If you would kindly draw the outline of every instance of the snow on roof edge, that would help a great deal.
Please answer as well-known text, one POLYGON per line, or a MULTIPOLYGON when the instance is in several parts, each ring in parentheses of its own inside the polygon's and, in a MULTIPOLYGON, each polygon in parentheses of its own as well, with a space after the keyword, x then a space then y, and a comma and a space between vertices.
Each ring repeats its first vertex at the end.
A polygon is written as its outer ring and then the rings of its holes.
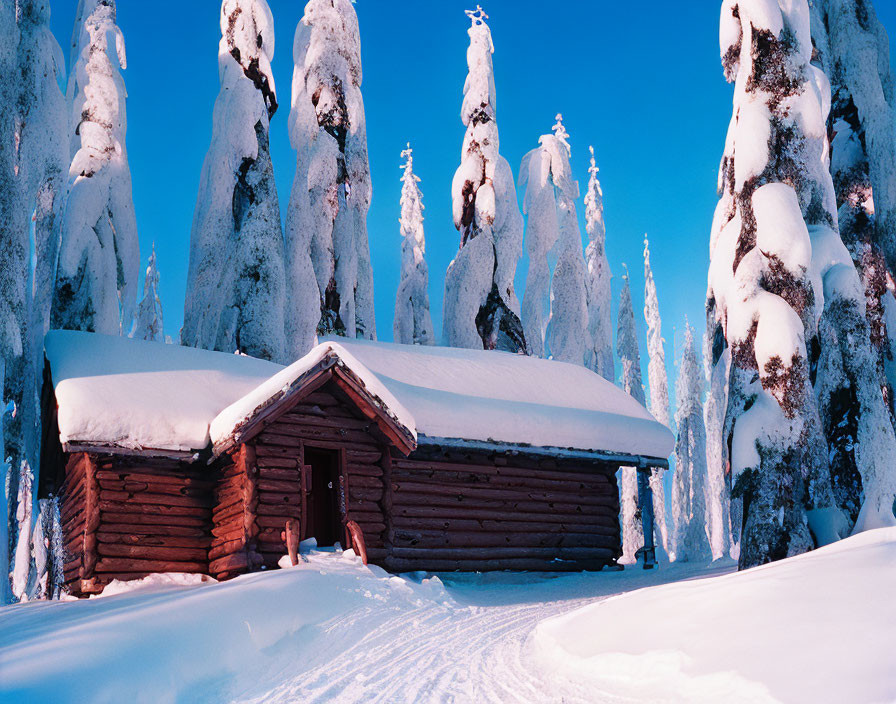
POLYGON ((631 461, 632 465, 669 468, 668 458, 656 457, 648 455, 600 450, 592 450, 569 447, 543 446, 524 443, 513 443, 491 439, 486 441, 429 436, 417 433, 418 447, 427 446, 438 446, 462 449, 489 450, 574 459, 592 459, 623 462, 631 461))

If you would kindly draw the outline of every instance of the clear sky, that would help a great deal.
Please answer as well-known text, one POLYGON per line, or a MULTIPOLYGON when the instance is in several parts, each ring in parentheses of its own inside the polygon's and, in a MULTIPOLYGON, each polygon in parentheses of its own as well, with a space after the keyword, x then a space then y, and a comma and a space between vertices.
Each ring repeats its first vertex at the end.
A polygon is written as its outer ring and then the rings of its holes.
MULTIPOLYGON (((500 149, 517 176, 521 158, 551 127, 559 111, 570 135, 572 169, 585 196, 589 144, 594 144, 604 193, 608 255, 613 273, 614 319, 624 262, 630 267, 636 312, 643 308, 643 236, 649 234, 670 374, 681 349, 685 314, 702 334, 709 230, 716 201, 716 177, 731 109, 732 87, 724 82, 718 56, 719 0, 620 2, 612 0, 576 0, 556 4, 527 0, 488 0, 485 6, 493 36, 500 149)), ((459 116, 466 70, 467 20, 463 11, 474 4, 457 0, 412 0, 402 3, 356 0, 362 39, 363 83, 374 194, 368 221, 375 288, 377 328, 379 339, 390 340, 400 261, 399 212, 401 149, 410 140, 424 196, 431 304, 436 330, 440 333, 444 273, 460 242, 452 223, 450 185, 459 161, 464 128, 459 116)), ((210 142, 213 104, 218 91, 217 58, 220 4, 215 0, 184 0, 175 6, 143 0, 119 0, 118 18, 127 46, 128 129, 127 143, 144 268, 153 240, 157 245, 166 333, 176 338, 182 321, 191 225, 203 159, 210 142)), ((275 18, 276 48, 273 65, 280 106, 271 123, 272 156, 283 213, 288 202, 295 162, 287 134, 292 69, 292 39, 305 5, 301 0, 268 0, 275 18)), ((68 57, 76 0, 52 0, 52 28, 68 57)), ((896 29, 896 1, 876 0, 877 14, 892 36, 896 29)), ((520 267, 516 287, 522 299, 525 262, 520 267)), ((638 317, 642 354, 646 343, 643 316, 638 317)))

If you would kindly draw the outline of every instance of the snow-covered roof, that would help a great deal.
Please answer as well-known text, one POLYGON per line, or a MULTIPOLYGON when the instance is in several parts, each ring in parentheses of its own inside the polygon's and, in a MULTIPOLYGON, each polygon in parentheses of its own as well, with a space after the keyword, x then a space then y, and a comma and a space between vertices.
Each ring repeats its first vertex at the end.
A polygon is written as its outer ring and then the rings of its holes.
POLYGON ((234 431, 303 379, 306 374, 327 358, 348 370, 391 421, 422 443, 499 445, 666 458, 673 448, 672 432, 652 418, 644 407, 611 383, 583 367, 502 352, 412 346, 338 338, 325 339, 306 356, 287 367, 247 357, 159 343, 69 331, 54 331, 47 336, 46 351, 55 384, 61 442, 166 450, 197 450, 232 438, 234 431))

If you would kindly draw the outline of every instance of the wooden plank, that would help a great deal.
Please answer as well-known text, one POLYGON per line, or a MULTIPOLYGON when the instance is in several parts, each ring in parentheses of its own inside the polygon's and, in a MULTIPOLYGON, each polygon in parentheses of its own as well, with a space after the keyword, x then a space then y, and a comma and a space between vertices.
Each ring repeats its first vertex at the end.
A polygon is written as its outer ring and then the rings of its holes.
POLYGON ((96 549, 99 555, 106 557, 128 557, 140 559, 157 560, 188 561, 202 562, 208 559, 208 550, 204 548, 170 547, 161 547, 145 545, 126 545, 98 542, 96 549))
POLYGON ((96 573, 123 573, 136 573, 144 575, 156 572, 186 572, 191 573, 196 572, 205 573, 208 568, 208 563, 204 561, 187 561, 159 560, 113 557, 104 557, 97 562, 96 573))
POLYGON ((190 548, 206 551, 211 543, 211 537, 207 536, 195 537, 120 533, 100 529, 97 533, 98 544, 109 544, 128 545, 142 547, 157 547, 190 548))

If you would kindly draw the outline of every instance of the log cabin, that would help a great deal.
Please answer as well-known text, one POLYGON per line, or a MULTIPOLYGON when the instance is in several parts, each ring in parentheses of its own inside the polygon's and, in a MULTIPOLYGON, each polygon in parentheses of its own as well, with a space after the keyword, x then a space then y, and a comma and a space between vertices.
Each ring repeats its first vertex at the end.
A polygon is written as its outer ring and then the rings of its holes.
POLYGON ((74 595, 96 593, 113 579, 134 579, 156 572, 202 573, 220 580, 276 566, 283 555, 286 522, 320 546, 364 547, 368 560, 391 571, 598 570, 615 564, 621 553, 617 472, 623 467, 666 467, 673 435, 629 395, 583 367, 502 352, 411 346, 337 338, 327 339, 287 367, 244 356, 82 332, 54 331, 46 339, 40 496, 60 498, 67 590, 74 595))

